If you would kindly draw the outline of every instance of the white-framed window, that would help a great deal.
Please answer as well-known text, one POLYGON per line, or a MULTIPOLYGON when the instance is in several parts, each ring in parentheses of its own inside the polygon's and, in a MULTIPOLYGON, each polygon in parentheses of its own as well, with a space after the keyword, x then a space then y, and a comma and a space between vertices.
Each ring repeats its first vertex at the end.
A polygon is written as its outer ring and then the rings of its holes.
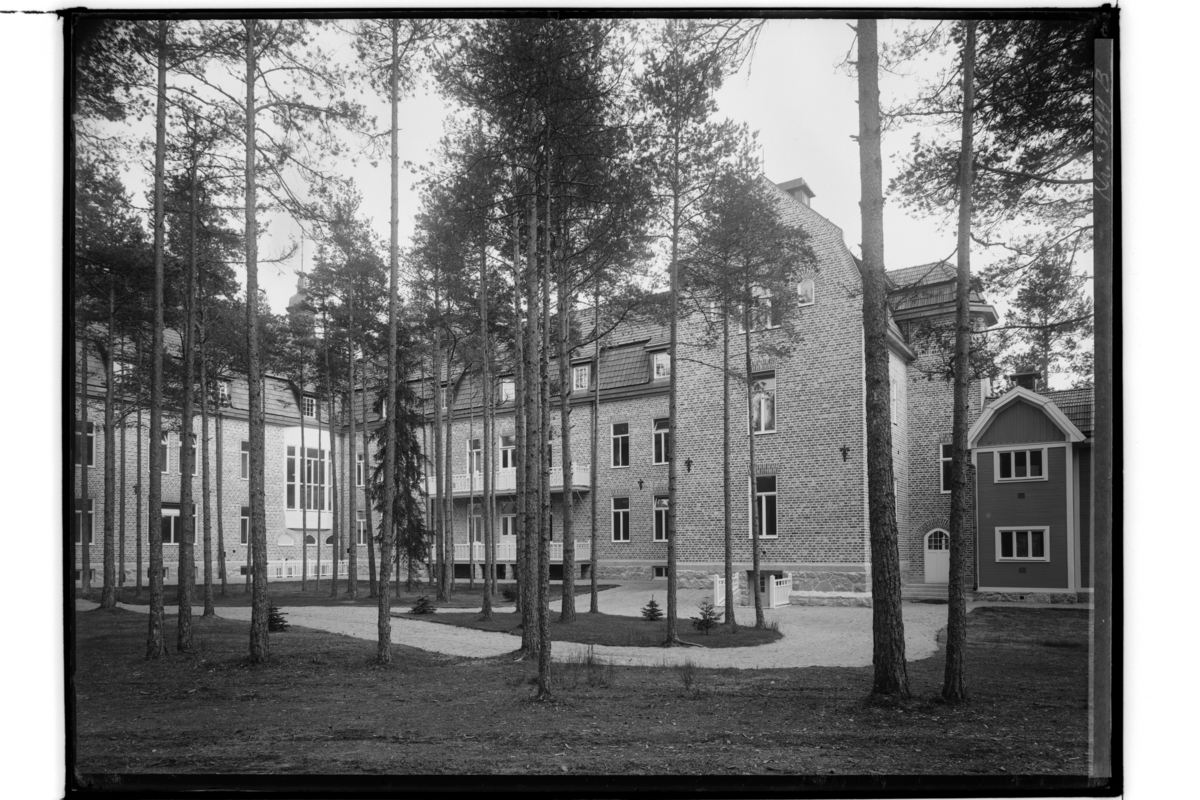
POLYGON ((515 456, 515 435, 500 435, 500 469, 511 469, 516 467, 515 456))
POLYGON ((782 324, 782 303, 777 302, 772 293, 760 287, 755 287, 752 292, 753 296, 753 305, 751 313, 751 319, 752 331, 776 328, 782 324))
POLYGON ((671 364, 669 351, 652 353, 652 380, 657 380, 669 378, 671 373, 671 364))
POLYGON ((241 441, 240 464, 240 478, 243 480, 248 480, 250 472, 250 441, 241 441))
POLYGON ((653 421, 653 464, 666 464, 670 459, 670 431, 669 418, 660 418, 653 421))
POLYGON ((468 449, 468 472, 482 473, 483 467, 482 439, 478 438, 472 438, 467 441, 468 449))
MULTIPOLYGON (((93 422, 89 421, 86 425, 84 448, 86 456, 86 465, 90 467, 94 466, 94 431, 95 427, 93 422)), ((76 420, 75 434, 72 440, 73 461, 77 464, 80 463, 80 456, 79 452, 80 444, 79 440, 80 438, 79 433, 84 426, 81 420, 76 420)))
POLYGON ((752 410, 751 428, 755 434, 772 433, 776 432, 776 380, 774 370, 753 375, 752 380, 753 399, 752 410))
POLYGON ((244 545, 249 545, 250 523, 250 508, 246 506, 241 507, 240 522, 240 543, 244 545))
POLYGON ((629 423, 613 423, 611 427, 611 467, 616 468, 630 467, 630 446, 629 423))
POLYGON ((230 405, 231 399, 231 383, 227 380, 217 380, 218 404, 224 406, 230 405))
POLYGON ((299 448, 289 444, 286 448, 286 507, 293 510, 297 509, 322 510, 329 508, 329 488, 327 484, 328 453, 323 449, 308 447, 303 458, 298 458, 299 448))
MULTIPOLYGON (((755 477, 753 502, 757 504, 759 523, 759 538, 777 538, 777 478, 773 475, 764 475, 755 477)), ((753 536, 753 515, 751 521, 751 539, 753 536)))
MULTIPOLYGON (((163 508, 161 520, 161 536, 163 545, 177 545, 181 543, 182 531, 180 508, 163 508)), ((195 507, 191 510, 192 520, 192 544, 196 545, 195 507)))
POLYGON ((630 542, 630 501, 628 497, 613 497, 612 502, 612 542, 630 542))
POLYGON ((356 509, 356 537, 355 541, 357 546, 366 546, 368 539, 368 530, 365 509, 356 509))
POLYGON ((170 470, 170 465, 169 456, 170 452, 169 443, 169 433, 165 431, 161 433, 159 449, 161 472, 166 475, 170 470))
POLYGON ((500 396, 499 403, 509 402, 515 400, 515 383, 513 379, 500 379, 500 396))
POLYGON ((1032 448, 1028 449, 1006 450, 995 452, 995 475, 994 482, 1023 481, 1042 481, 1047 480, 1047 455, 1046 448, 1032 448))
POLYGON ((893 427, 898 426, 899 414, 899 395, 898 382, 895 377, 890 377, 890 404, 889 402, 891 420, 893 427))
POLYGON ((811 278, 805 278, 799 282, 797 293, 797 306, 807 306, 815 304, 815 281, 811 278))
POLYGON ((93 524, 94 520, 94 500, 89 498, 87 502, 86 524, 84 521, 82 502, 79 498, 75 500, 74 521, 74 545, 81 545, 85 529, 88 546, 93 544, 94 538, 93 524), (81 524, 85 524, 86 528, 81 531, 81 524))
POLYGON ((669 567, 664 565, 657 565, 653 567, 653 577, 656 579, 664 579, 669 577, 669 567))
POLYGON ((365 462, 365 454, 361 452, 356 452, 356 457, 355 476, 356 486, 361 487, 364 485, 365 462))
POLYGON ((443 411, 447 409, 448 393, 446 386, 439 386, 438 391, 440 406, 443 411))
POLYGON ((996 528, 996 561, 1037 561, 1046 562, 1050 561, 1049 548, 1049 528, 1044 526, 1040 527, 996 528))
POLYGON ((511 537, 516 535, 516 503, 502 503, 499 509, 500 519, 500 528, 501 536, 511 537))
POLYGON ((654 541, 659 542, 668 542, 669 503, 669 495, 656 495, 653 500, 654 522, 654 541))
POLYGON ((945 494, 951 492, 952 480, 953 450, 953 444, 939 444, 940 462, 940 493, 945 494))
POLYGON ((280 547, 288 547, 295 546, 295 539, 290 534, 286 532, 277 537, 276 545, 280 547))
POLYGON ((928 534, 926 538, 926 551, 949 551, 949 534, 945 530, 939 529, 935 529, 928 534))
POLYGON ((380 400, 380 408, 379 419, 386 419, 387 417, 388 400, 384 398, 380 400))
POLYGON ((590 365, 585 364, 574 367, 572 373, 572 391, 582 391, 586 392, 590 387, 590 365))
POLYGON ((315 418, 317 415, 317 402, 315 397, 307 395, 302 397, 302 404, 303 416, 307 418, 315 418))
POLYGON ((479 503, 473 503, 469 509, 468 522, 468 542, 482 542, 484 531, 483 506, 479 503))

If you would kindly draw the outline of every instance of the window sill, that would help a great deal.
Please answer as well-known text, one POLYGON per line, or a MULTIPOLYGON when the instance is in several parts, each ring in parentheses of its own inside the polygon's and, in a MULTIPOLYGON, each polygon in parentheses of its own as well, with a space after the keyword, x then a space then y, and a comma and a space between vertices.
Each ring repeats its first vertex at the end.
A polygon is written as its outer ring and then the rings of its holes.
POLYGON ((1000 557, 996 557, 996 563, 1050 563, 1050 558, 1024 558, 1014 557, 1010 558, 1000 557))
POLYGON ((652 460, 651 465, 654 466, 662 466, 669 465, 670 461, 654 462, 652 460))
POLYGON ((773 430, 763 431, 755 431, 753 435, 757 436, 771 435, 779 433, 777 429, 773 430))
POLYGON ((630 468, 631 465, 613 465, 612 464, 611 469, 626 469, 630 468))
POLYGON ((1044 475, 1039 477, 1013 478, 994 478, 994 483, 1000 484, 1009 483, 1047 482, 1048 478, 1049 477, 1044 475))

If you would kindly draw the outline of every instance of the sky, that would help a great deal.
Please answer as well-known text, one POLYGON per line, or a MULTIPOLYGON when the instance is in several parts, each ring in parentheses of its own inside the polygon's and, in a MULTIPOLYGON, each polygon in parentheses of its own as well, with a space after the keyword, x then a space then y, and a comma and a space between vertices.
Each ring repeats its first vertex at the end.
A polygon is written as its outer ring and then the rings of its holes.
MULTIPOLYGON (((773 20, 766 22, 753 55, 738 74, 729 77, 717 96, 718 118, 727 117, 758 131, 766 177, 777 183, 803 177, 816 194, 812 207, 843 229, 846 243, 857 255, 860 238, 858 151, 854 137, 858 128, 855 78, 838 68, 854 40, 846 20, 773 20)), ((885 246, 889 269, 936 261, 955 250, 954 232, 929 219, 912 219, 894 204, 885 207, 885 246)), ((406 99, 400 107, 401 131, 399 147, 402 160, 432 161, 450 109, 430 86, 406 99)), ((386 160, 373 167, 362 157, 356 166, 344 160, 341 171, 353 176, 363 196, 362 209, 380 238, 387 239, 390 183, 386 160)), ((272 310, 280 314, 294 291, 302 254, 298 250, 289 261, 261 266, 260 279, 272 310)), ((259 241, 261 254, 280 254, 302 238, 300 224, 280 214, 271 217, 270 233, 259 241)), ((412 174, 402 169, 400 192, 400 232, 402 244, 410 238, 419 203, 412 174)), ((915 65, 913 74, 901 80, 885 74, 882 80, 883 104, 888 105, 890 95, 914 91, 921 78, 934 72, 937 63, 915 65)), ((910 129, 884 134, 884 183, 897 172, 898 159, 909 139, 910 129)), ((322 41, 335 50, 337 57, 349 61, 353 55, 348 39, 327 37, 322 41)), ((374 96, 360 98, 384 125, 388 112, 386 103, 374 96)), ((311 269, 314 246, 311 242, 303 246, 304 267, 311 269)), ((890 35, 894 24, 884 20, 880 26, 881 39, 890 35)))

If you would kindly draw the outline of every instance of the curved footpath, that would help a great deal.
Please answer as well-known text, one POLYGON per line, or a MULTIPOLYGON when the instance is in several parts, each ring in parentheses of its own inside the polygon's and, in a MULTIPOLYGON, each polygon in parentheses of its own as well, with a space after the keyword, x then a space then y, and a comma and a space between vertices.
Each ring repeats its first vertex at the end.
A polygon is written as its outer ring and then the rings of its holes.
MULTIPOLYGON (((595 656, 610 664, 637 666, 681 665, 689 661, 699 667, 753 669, 828 666, 862 667, 870 665, 872 653, 871 608, 788 606, 766 611, 767 622, 777 621, 783 638, 771 644, 739 648, 594 646, 595 656)), ((510 634, 481 631, 393 616, 393 642, 459 657, 494 657, 514 652, 519 641, 510 634)), ((372 641, 377 638, 376 609, 368 607, 284 607, 289 623, 372 641)), ((947 624, 947 605, 905 603, 903 607, 907 658, 912 661, 927 658, 938 649, 936 633, 947 624)), ((664 584, 642 582, 621 584, 598 595, 602 612, 636 617, 651 596, 664 594, 664 584)), ((710 591, 679 590, 680 627, 690 629, 689 617, 710 591)), ((551 646, 554 660, 566 660, 586 654, 589 645, 557 641, 551 646)), ((218 615, 228 619, 250 621, 250 608, 228 607, 218 609, 218 615)), ((753 624, 753 607, 738 606, 737 615, 740 624, 753 624)), ((77 610, 89 610, 98 607, 95 602, 76 600, 77 610)), ((577 598, 577 609, 586 614, 587 595, 577 598)), ((148 606, 119 606, 128 610, 148 614, 148 606)), ((551 604, 552 611, 558 611, 559 600, 551 604)), ((496 612, 512 611, 501 607, 496 612)))

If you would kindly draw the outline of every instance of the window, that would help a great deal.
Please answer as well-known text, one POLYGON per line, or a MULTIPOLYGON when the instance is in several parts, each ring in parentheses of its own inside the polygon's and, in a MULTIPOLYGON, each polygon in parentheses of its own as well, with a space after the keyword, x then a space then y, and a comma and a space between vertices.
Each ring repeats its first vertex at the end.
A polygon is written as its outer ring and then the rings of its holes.
POLYGON ((500 438, 500 469, 512 469, 516 467, 515 458, 515 435, 502 435, 500 438))
POLYGON ((666 578, 669 576, 669 566, 653 566, 653 576, 655 579, 666 578))
POLYGON ((500 404, 515 400, 515 382, 511 379, 502 379, 500 382, 500 404))
POLYGON ((656 380, 669 378, 671 373, 671 367, 670 354, 667 352, 657 352, 652 355, 652 379, 656 380))
MULTIPOLYGON (((161 520, 161 536, 163 545, 177 545, 181 543, 182 531, 180 508, 163 508, 161 520)), ((195 510, 194 505, 191 512, 192 520, 192 545, 196 544, 195 510)))
POLYGON ((615 496, 612 500, 612 541, 617 542, 630 542, 630 502, 628 497, 619 498, 615 496))
POLYGON ((230 405, 231 391, 231 386, 229 381, 225 380, 217 380, 218 404, 222 406, 226 406, 230 405))
MULTIPOLYGON (((84 447, 84 451, 86 455, 86 465, 90 467, 94 465, 94 423, 90 422, 86 422, 86 430, 84 447)), ((82 421, 76 420, 75 434, 72 438, 73 463, 80 463, 80 456, 79 452, 80 444, 80 438, 79 434, 83 427, 82 421)))
POLYGON ((941 472, 941 493, 945 494, 951 492, 952 480, 953 444, 940 444, 940 450, 941 472))
POLYGON ((305 448, 306 454, 297 464, 297 453, 299 448, 290 444, 286 449, 286 478, 287 482, 286 497, 287 509, 297 509, 297 497, 299 496, 299 509, 324 510, 329 507, 328 488, 326 483, 327 463, 327 454, 325 450, 316 448, 305 448), (298 474, 298 469, 303 471, 298 474))
POLYGON ((484 530, 483 521, 483 508, 481 504, 477 503, 471 505, 468 516, 468 542, 482 542, 484 530))
POLYGON ((314 534, 306 534, 305 540, 306 546, 314 546, 318 543, 314 534))
POLYGON ((572 391, 587 391, 590 386, 590 365, 584 365, 574 366, 572 376, 572 391))
POLYGON ((159 455, 161 466, 161 471, 164 475, 169 472, 169 452, 168 441, 169 433, 164 431, 161 436, 159 451, 159 455))
POLYGON ((482 473, 483 467, 482 440, 479 438, 468 439, 468 472, 482 473))
POLYGON ((250 441, 241 441, 240 468, 240 476, 242 480, 248 480, 250 472, 250 441))
POLYGON ((447 407, 447 389, 444 385, 438 388, 438 394, 442 410, 445 410, 447 407))
MULTIPOLYGON (((95 569, 89 568, 88 573, 88 582, 95 582, 95 569)), ((74 580, 78 581, 80 580, 81 570, 77 569, 74 572, 74 580)))
POLYGON ((753 397, 751 427, 755 434, 776 432, 775 398, 776 394, 776 380, 774 371, 754 375, 752 387, 753 391, 753 397))
POLYGON ((501 536, 516 536, 516 507, 515 503, 503 503, 500 508, 501 536))
POLYGON ((355 478, 356 482, 356 486, 360 487, 364 485, 364 474, 365 460, 364 453, 358 451, 356 455, 355 478))
POLYGON ((365 509, 356 509, 356 546, 366 546, 368 539, 368 530, 365 509))
POLYGON ((305 395, 302 398, 302 404, 303 416, 309 418, 315 418, 317 415, 317 403, 315 397, 305 395))
POLYGON ((654 541, 659 542, 663 542, 668 541, 669 505, 669 496, 665 495, 654 496, 654 541))
POLYGON ((813 279, 808 278, 803 280, 799 283, 797 297, 797 304, 800 306, 807 306, 815 303, 815 283, 813 279))
POLYGON ((899 399, 898 382, 893 376, 890 380, 890 408, 891 422, 894 427, 898 425, 899 413, 899 399))
POLYGON ((613 468, 628 467, 630 463, 629 436, 629 423, 613 423, 611 439, 611 464, 613 468))
POLYGON ((997 538, 996 561, 1049 561, 1048 542, 1048 527, 1023 529, 997 529, 996 534, 997 538))
POLYGON ((1005 451, 996 453, 996 481, 1047 480, 1044 467, 1046 457, 1044 448, 1037 449, 1005 451))
MULTIPOLYGON (((755 480, 755 494, 754 501, 757 505, 759 521, 759 538, 777 538, 777 481, 776 476, 758 476, 755 480)), ((750 525, 753 532, 753 518, 750 525)))
MULTIPOLYGON (((180 439, 178 451, 180 455, 178 459, 180 474, 183 474, 183 470, 185 449, 185 434, 181 432, 179 439, 180 439)), ((198 453, 193 441, 192 446, 192 457, 191 472, 192 476, 198 475, 198 453)))
POLYGON ((249 542, 250 522, 250 508, 246 506, 241 507, 240 526, 240 543, 246 546, 249 542))
POLYGON ((666 464, 670 459, 670 434, 669 419, 655 419, 653 425, 653 464, 666 464))
POLYGON ((86 531, 87 545, 93 544, 94 499, 87 499, 87 516, 86 523, 83 523, 83 508, 81 500, 75 499, 74 524, 74 545, 81 545, 84 531, 86 531), (86 528, 81 531, 81 524, 85 524, 86 528))
POLYGON ((289 533, 282 533, 277 539, 277 546, 284 547, 288 547, 295 546, 295 540, 289 533))
POLYGON ((782 303, 778 303, 770 292, 756 286, 753 291, 753 306, 751 312, 751 323, 753 331, 768 329, 778 327, 782 324, 782 303))

